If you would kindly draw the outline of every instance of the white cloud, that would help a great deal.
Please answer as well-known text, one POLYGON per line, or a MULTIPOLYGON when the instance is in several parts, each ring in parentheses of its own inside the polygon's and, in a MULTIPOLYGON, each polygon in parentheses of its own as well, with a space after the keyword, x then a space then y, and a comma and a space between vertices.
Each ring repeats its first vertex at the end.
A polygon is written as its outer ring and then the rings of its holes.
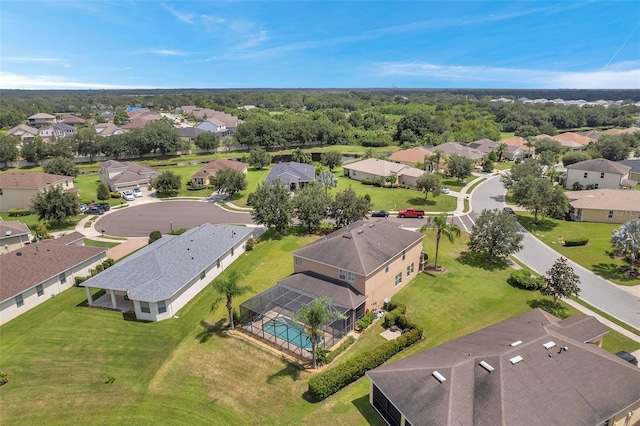
POLYGON ((416 62, 387 62, 375 64, 371 67, 380 76, 402 77, 436 79, 440 81, 451 82, 452 87, 463 84, 468 85, 480 83, 494 83, 497 88, 505 85, 530 88, 564 88, 587 89, 633 89, 640 88, 640 64, 636 63, 617 64, 606 70, 567 71, 478 66, 442 65, 418 61, 416 62))
POLYGON ((268 33, 266 30, 262 30, 256 33, 247 35, 245 40, 240 42, 236 47, 237 50, 242 50, 247 49, 258 46, 266 41, 270 38, 268 33))
POLYGON ((189 53, 181 51, 169 49, 165 49, 161 48, 159 49, 147 49, 139 50, 132 53, 137 54, 153 54, 165 56, 184 56, 189 55, 189 53))
POLYGON ((9 62, 29 63, 30 62, 51 63, 56 64, 68 68, 72 66, 65 62, 61 58, 41 57, 8 57, 3 59, 9 62))
POLYGON ((195 13, 190 13, 177 11, 177 10, 165 4, 161 5, 166 9, 176 18, 180 21, 183 22, 191 24, 195 23, 194 22, 194 18, 196 17, 195 13))
POLYGON ((59 76, 43 75, 23 75, 5 72, 0 72, 0 88, 5 89, 21 89, 25 90, 42 89, 131 89, 154 88, 157 87, 140 86, 136 86, 117 84, 89 82, 78 80, 74 80, 59 76))

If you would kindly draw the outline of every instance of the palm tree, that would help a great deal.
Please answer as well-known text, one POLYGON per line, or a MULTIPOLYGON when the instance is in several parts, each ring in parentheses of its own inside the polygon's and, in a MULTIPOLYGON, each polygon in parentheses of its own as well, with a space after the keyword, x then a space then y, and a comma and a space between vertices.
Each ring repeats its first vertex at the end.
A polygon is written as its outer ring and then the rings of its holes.
POLYGON ((495 150, 498 155, 498 162, 501 162, 505 153, 508 152, 508 145, 503 142, 499 142, 496 146, 495 150))
POLYGON ((233 311, 233 306, 232 304, 233 298, 240 296, 252 290, 250 286, 240 286, 239 283, 241 276, 236 270, 232 270, 223 278, 217 279, 213 281, 214 288, 217 292, 226 297, 226 305, 228 312, 230 325, 231 329, 234 329, 233 311))
POLYGON ((316 359, 316 349, 319 338, 323 328, 328 325, 338 320, 346 319, 346 316, 341 313, 330 309, 333 303, 331 299, 327 297, 315 299, 309 304, 303 304, 301 308, 293 314, 293 319, 297 322, 305 326, 304 332, 309 336, 312 347, 312 352, 313 368, 317 368, 316 359))
POLYGON ((430 157, 430 161, 431 161, 435 164, 436 172, 440 172, 440 163, 443 157, 444 157, 444 153, 441 149, 437 149, 433 152, 435 153, 430 157))
POLYGON ((611 242, 613 246, 629 259, 629 270, 634 271, 634 263, 637 256, 640 255, 640 219, 636 219, 625 223, 611 233, 611 242))
POLYGON ((528 156, 531 157, 531 148, 534 147, 535 147, 535 139, 532 137, 526 137, 525 140, 524 145, 528 147, 528 156))
POLYGON ((429 216, 427 219, 427 223, 420 228, 420 232, 424 232, 428 228, 436 230, 436 243, 435 262, 434 266, 437 271, 438 267, 438 259, 439 245, 442 234, 445 234, 448 238, 450 242, 454 242, 454 237, 459 237, 461 233, 461 229, 458 225, 451 223, 447 223, 447 214, 442 214, 437 216, 429 216))
POLYGON ((328 193, 329 188, 331 188, 336 187, 338 182, 336 177, 334 176, 332 172, 328 171, 321 171, 316 178, 316 181, 325 187, 326 192, 328 193))

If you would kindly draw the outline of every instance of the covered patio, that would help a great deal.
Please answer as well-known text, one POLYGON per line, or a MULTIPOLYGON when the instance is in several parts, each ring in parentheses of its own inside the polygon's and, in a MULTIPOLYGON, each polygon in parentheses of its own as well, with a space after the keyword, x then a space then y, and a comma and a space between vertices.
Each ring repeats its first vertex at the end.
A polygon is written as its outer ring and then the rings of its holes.
POLYGON ((92 307, 114 310, 124 312, 134 312, 134 303, 126 297, 126 293, 113 290, 105 290, 106 293, 94 300, 92 296, 90 287, 86 287, 88 305, 92 307))

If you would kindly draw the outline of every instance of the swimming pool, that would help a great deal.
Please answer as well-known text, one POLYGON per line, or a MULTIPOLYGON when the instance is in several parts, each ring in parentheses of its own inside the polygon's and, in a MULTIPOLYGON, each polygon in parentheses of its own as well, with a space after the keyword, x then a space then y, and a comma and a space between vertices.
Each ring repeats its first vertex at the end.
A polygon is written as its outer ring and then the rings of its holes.
POLYGON ((262 328, 264 332, 270 334, 288 342, 298 347, 305 349, 311 349, 312 345, 309 336, 304 331, 301 326, 286 318, 275 318, 264 323, 262 328))

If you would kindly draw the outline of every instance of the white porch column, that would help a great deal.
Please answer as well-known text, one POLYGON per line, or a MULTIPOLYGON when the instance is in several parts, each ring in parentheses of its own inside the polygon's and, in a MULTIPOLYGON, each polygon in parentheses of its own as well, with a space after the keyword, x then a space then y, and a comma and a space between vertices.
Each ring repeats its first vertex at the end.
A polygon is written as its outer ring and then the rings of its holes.
POLYGON ((113 290, 109 290, 110 292, 111 299, 113 308, 116 309, 119 307, 117 305, 115 291, 113 290))
POLYGON ((93 305, 93 301, 91 293, 90 287, 85 287, 86 293, 87 294, 87 298, 89 306, 91 306, 93 305))

